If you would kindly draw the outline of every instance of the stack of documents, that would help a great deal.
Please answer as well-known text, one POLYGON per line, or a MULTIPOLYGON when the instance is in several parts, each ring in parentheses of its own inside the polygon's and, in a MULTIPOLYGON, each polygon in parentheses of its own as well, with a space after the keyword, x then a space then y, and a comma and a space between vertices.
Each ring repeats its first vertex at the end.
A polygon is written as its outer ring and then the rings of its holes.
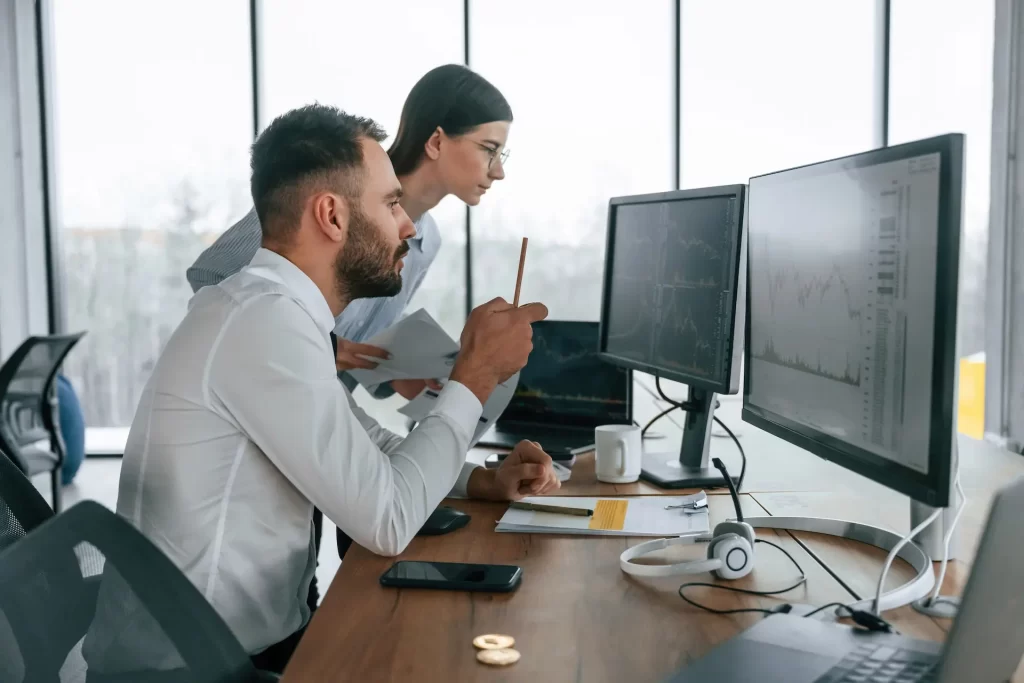
POLYGON ((688 506, 707 497, 703 492, 690 496, 642 496, 607 498, 579 497, 525 497, 522 502, 593 510, 593 516, 583 516, 515 509, 509 508, 499 522, 496 531, 503 532, 627 536, 663 536, 702 535, 710 532, 709 519, 706 504, 695 510, 675 506, 688 506))
MULTIPOLYGON (((355 369, 349 373, 371 392, 382 383, 397 379, 435 379, 444 382, 449 377, 460 347, 425 310, 420 309, 365 342, 386 350, 391 355, 390 359, 368 358, 378 364, 374 370, 355 369)), ((474 446, 508 405, 518 384, 519 372, 503 383, 499 384, 483 407, 483 412, 471 441, 474 446)), ((398 411, 417 423, 421 421, 434 409, 438 396, 438 391, 425 389, 398 411)))

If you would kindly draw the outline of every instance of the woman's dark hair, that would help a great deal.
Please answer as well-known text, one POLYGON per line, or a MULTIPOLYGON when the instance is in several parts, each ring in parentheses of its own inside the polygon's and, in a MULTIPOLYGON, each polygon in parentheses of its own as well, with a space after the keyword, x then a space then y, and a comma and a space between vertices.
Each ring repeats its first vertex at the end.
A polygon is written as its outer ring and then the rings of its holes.
POLYGON ((404 175, 414 171, 422 159, 425 144, 439 126, 449 136, 461 135, 482 124, 498 121, 513 121, 512 111, 507 101, 498 89, 481 76, 462 65, 450 64, 433 68, 414 85, 404 104, 398 131, 389 152, 396 175, 404 175))

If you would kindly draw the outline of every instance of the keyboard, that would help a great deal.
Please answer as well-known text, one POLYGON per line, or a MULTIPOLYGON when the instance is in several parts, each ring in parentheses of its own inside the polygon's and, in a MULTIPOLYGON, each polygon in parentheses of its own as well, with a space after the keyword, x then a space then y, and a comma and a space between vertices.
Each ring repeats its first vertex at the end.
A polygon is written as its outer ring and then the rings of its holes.
POLYGON ((825 674, 817 679, 815 683, 932 683, 935 679, 939 659, 938 655, 900 649, 894 647, 874 644, 865 644, 853 650, 841 661, 825 674))

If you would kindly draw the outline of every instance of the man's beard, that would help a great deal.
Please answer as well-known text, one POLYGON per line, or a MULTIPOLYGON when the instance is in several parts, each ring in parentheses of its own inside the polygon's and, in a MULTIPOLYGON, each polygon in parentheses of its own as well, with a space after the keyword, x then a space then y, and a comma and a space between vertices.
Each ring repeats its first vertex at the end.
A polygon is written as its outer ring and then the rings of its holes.
POLYGON ((396 267, 398 262, 410 249, 404 239, 398 249, 392 250, 375 224, 357 207, 353 207, 350 217, 347 242, 336 258, 335 265, 336 286, 339 294, 346 302, 361 298, 388 297, 396 295, 402 290, 402 277, 396 267))

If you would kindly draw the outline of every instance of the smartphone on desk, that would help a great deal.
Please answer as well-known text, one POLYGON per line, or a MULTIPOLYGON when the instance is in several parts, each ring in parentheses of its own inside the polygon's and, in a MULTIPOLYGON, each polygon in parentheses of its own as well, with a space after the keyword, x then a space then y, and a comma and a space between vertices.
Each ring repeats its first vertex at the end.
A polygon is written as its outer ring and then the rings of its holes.
POLYGON ((522 573, 521 567, 510 565, 473 564, 440 562, 414 561, 397 561, 380 578, 381 585, 388 587, 406 587, 464 591, 509 592, 519 587, 522 573))

